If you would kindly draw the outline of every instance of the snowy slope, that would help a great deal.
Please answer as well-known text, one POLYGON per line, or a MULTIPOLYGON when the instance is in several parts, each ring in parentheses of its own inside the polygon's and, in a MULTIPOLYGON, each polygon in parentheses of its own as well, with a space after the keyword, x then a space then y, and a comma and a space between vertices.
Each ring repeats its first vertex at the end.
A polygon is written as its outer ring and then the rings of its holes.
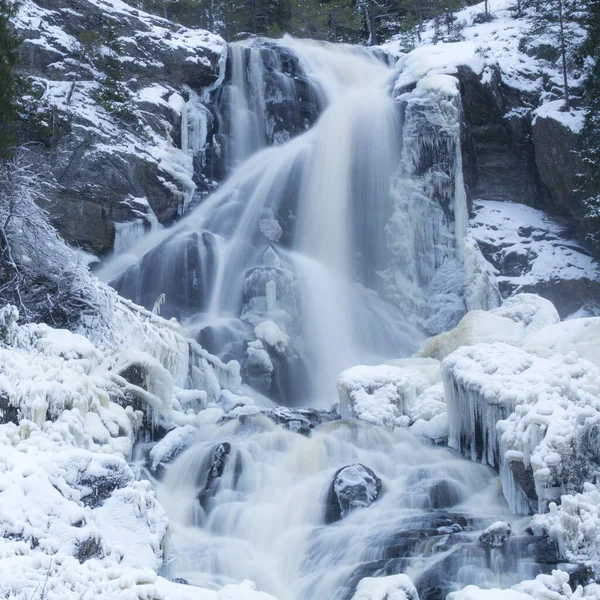
MULTIPOLYGON (((226 413, 217 406, 200 413, 185 408, 186 396, 180 389, 190 377, 207 382, 200 402, 206 404, 209 393, 220 396, 221 384, 235 390, 240 384, 238 363, 225 365, 183 337, 180 326, 114 297, 107 327, 96 330, 96 345, 81 335, 40 325, 16 325, 18 314, 14 306, 0 310, 0 578, 2 593, 15 600, 39 597, 56 600, 98 598, 163 598, 187 600, 273 600, 270 596, 256 592, 249 581, 217 592, 172 583, 158 576, 164 560, 163 547, 169 523, 148 481, 138 480, 125 459, 130 459, 134 440, 152 437, 155 427, 188 426, 180 430, 189 433, 195 423, 218 420, 226 413), (135 369, 143 376, 136 378, 135 369)), ((252 401, 247 398, 239 398, 241 405, 252 401)))

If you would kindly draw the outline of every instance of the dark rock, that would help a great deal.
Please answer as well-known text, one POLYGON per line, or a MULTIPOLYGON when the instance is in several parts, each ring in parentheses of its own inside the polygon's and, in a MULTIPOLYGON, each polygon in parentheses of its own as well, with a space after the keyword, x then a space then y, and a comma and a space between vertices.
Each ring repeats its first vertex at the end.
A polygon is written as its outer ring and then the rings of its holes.
POLYGON ((465 496, 464 491, 458 483, 452 480, 444 478, 432 478, 428 479, 424 479, 408 486, 403 497, 403 505, 413 508, 436 509, 450 508, 462 502, 465 496))
POLYGON ((459 79, 463 112, 463 126, 467 131, 462 134, 462 146, 465 182, 469 199, 480 198, 491 200, 509 200, 537 205, 540 192, 533 146, 531 139, 530 117, 527 110, 537 106, 537 99, 533 95, 509 88, 502 80, 499 69, 491 66, 486 67, 486 83, 467 66, 459 66, 457 75, 459 79), (508 112, 514 116, 506 118, 508 112))
POLYGON ((334 411, 327 411, 309 408, 291 408, 279 406, 273 409, 263 411, 263 414, 276 423, 293 432, 308 436, 313 428, 321 424, 339 419, 340 417, 338 413, 334 411))
POLYGON ((327 496, 325 514, 325 523, 329 524, 340 520, 356 509, 369 507, 379 496, 381 489, 382 482, 371 469, 358 463, 353 465, 348 465, 338 470, 335 474, 327 496))
POLYGON ((19 413, 18 408, 12 405, 8 396, 7 396, 3 390, 0 394, 0 424, 3 424, 11 422, 18 425, 19 423, 19 413))
POLYGON ((82 563, 91 558, 102 558, 104 553, 103 552, 101 540, 94 536, 93 536, 78 544, 74 555, 80 563, 82 563))
POLYGON ((217 445, 214 449, 212 455, 212 459, 204 485, 198 494, 197 498, 201 506, 205 507, 209 499, 213 497, 218 487, 219 480, 223 474, 226 465, 231 451, 231 446, 229 442, 224 442, 217 445))
POLYGON ((584 216, 587 211, 582 198, 574 191, 580 186, 581 174, 586 173, 586 168, 579 156, 580 141, 577 135, 570 129, 555 119, 537 117, 532 128, 532 138, 535 149, 535 158, 540 178, 545 189, 546 208, 556 214, 568 217, 580 225, 581 229, 586 230, 584 216))

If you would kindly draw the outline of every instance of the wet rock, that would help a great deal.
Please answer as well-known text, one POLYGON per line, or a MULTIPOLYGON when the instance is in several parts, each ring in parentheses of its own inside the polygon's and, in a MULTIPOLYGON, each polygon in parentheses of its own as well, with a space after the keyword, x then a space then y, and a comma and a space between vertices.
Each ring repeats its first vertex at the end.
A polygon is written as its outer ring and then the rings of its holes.
POLYGON ((451 508, 464 500, 464 491, 460 485, 456 482, 448 479, 440 478, 426 479, 409 486, 403 498, 403 505, 414 508, 437 509, 451 508))
POLYGON ((212 459, 204 485, 203 489, 198 494, 198 502, 205 508, 208 501, 215 493, 219 484, 219 480, 223 474, 225 468, 231 451, 231 446, 229 442, 224 442, 217 445, 213 450, 212 459))
POLYGON ((371 469, 357 462, 357 464, 346 466, 338 470, 335 474, 329 490, 326 503, 325 522, 329 524, 340 520, 356 509, 368 507, 378 498, 381 490, 381 481, 371 469))
POLYGON ((310 435, 311 430, 320 424, 333 421, 340 418, 338 413, 334 411, 327 411, 309 408, 291 408, 280 406, 274 409, 263 411, 263 414, 277 424, 290 431, 306 436, 310 435))
POLYGON ((493 547, 501 547, 511 534, 511 527, 509 523, 502 521, 497 521, 492 524, 480 535, 479 540, 486 545, 493 547))

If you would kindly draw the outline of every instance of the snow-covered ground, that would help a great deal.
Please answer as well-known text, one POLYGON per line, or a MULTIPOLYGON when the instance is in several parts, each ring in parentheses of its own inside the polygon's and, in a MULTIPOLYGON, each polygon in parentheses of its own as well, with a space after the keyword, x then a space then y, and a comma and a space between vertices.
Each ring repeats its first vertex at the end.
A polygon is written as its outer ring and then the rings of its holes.
MULTIPOLYGON (((407 36, 402 34, 381 47, 394 55, 400 56, 399 65, 405 68, 395 87, 399 88, 412 84, 425 77, 442 85, 444 80, 438 77, 443 74, 455 75, 459 66, 467 66, 480 76, 482 83, 490 83, 493 69, 498 68, 503 84, 513 89, 538 98, 539 106, 522 107, 522 111, 533 111, 533 116, 554 118, 577 133, 583 125, 583 109, 572 109, 570 113, 563 112, 564 103, 544 91, 549 85, 543 80, 548 78, 559 90, 561 86, 560 64, 536 58, 532 50, 544 44, 556 45, 551 34, 532 36, 530 22, 523 16, 516 18, 516 3, 512 0, 488 0, 490 21, 484 19, 484 2, 457 11, 454 15, 453 29, 455 33, 450 35, 461 41, 435 42, 436 32, 432 22, 426 24, 414 49, 407 48, 407 36)), ((582 85, 582 72, 570 73, 570 87, 575 88, 582 85)), ((568 24, 572 38, 581 40, 586 35, 580 27, 568 24)), ((441 30, 442 39, 446 32, 441 30)))
POLYGON ((547 216, 541 211, 518 203, 476 200, 473 207, 474 215, 470 222, 470 234, 491 258, 492 262, 503 272, 497 276, 498 283, 513 292, 522 288, 559 280, 564 281, 584 279, 596 280, 600 278, 600 271, 597 264, 577 242, 565 240, 565 228, 547 216))

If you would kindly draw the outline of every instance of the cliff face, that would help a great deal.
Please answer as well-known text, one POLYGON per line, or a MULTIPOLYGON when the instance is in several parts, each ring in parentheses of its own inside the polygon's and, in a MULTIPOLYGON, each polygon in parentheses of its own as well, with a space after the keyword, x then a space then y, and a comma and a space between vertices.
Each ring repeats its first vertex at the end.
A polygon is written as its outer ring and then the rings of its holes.
POLYGON ((224 41, 208 32, 187 30, 162 19, 140 12, 118 1, 70 0, 63 2, 41 0, 24 2, 15 21, 16 31, 24 40, 20 49, 18 69, 30 81, 30 93, 26 100, 26 113, 19 125, 22 139, 32 144, 35 159, 48 174, 48 208, 58 229, 68 242, 95 254, 106 254, 115 244, 124 245, 126 237, 175 218, 193 198, 198 184, 208 184, 194 176, 193 155, 201 149, 192 147, 186 132, 182 137, 182 117, 186 126, 205 136, 210 118, 198 95, 217 83, 224 69, 226 49, 224 41), (192 103, 194 121, 187 118, 192 103))

